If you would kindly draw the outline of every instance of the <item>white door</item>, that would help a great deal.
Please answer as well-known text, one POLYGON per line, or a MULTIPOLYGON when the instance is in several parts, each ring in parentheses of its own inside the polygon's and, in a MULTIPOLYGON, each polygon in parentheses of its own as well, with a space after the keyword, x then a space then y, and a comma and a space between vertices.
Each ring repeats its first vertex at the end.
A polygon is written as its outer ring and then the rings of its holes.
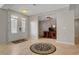
POLYGON ((30 38, 34 39, 38 39, 38 17, 33 17, 30 21, 30 38))
POLYGON ((26 29, 27 31, 26 19, 25 18, 21 18, 18 22, 19 23, 18 26, 18 36, 19 34, 18 39, 26 39, 27 34, 26 29))
POLYGON ((31 23, 31 38, 34 38, 36 34, 36 25, 34 21, 31 21, 30 25, 31 23))

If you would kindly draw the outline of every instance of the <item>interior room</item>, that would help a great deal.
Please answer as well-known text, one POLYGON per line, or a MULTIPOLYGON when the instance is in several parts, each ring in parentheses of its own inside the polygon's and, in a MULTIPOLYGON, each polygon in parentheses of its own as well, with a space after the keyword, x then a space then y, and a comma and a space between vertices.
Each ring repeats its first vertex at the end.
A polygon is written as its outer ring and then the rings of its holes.
POLYGON ((79 53, 79 4, 0 4, 0 55, 78 55, 79 53))
POLYGON ((38 23, 39 30, 39 38, 47 38, 56 39, 56 19, 52 17, 54 16, 50 15, 52 16, 48 15, 50 16, 45 16, 41 17, 41 15, 38 22, 39 24, 38 23))

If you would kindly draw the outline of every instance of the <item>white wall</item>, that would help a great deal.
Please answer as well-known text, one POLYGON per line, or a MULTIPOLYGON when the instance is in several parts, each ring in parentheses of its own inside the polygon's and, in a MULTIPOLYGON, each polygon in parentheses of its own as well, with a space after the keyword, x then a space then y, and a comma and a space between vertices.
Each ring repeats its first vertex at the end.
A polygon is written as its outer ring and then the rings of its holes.
POLYGON ((29 17, 30 23, 30 32, 29 30, 30 35, 30 39, 38 39, 38 16, 31 16, 29 17))
MULTIPOLYGON (((24 38, 28 39, 29 35, 28 36, 29 28, 28 30, 29 26, 28 28, 29 21, 28 20, 28 16, 26 16, 20 13, 10 10, 8 10, 8 22, 9 20, 8 27, 8 41, 12 41, 24 38), (17 20, 21 20, 22 16, 24 18, 26 18, 26 24, 25 33, 23 33, 18 30, 18 33, 12 34, 11 31, 11 25, 10 21, 11 17, 9 16, 14 15, 20 18, 17 20)), ((19 29, 19 28, 18 27, 18 29, 19 29)))
POLYGON ((79 18, 79 4, 71 4, 69 8, 70 10, 74 10, 74 14, 76 20, 77 19, 79 18))
POLYGON ((74 12, 74 25, 75 27, 74 26, 75 31, 74 35, 75 33, 75 43, 78 44, 79 44, 79 4, 72 4, 74 5, 70 5, 70 10, 73 10, 74 12))
POLYGON ((65 11, 63 12, 57 13, 57 39, 58 41, 70 44, 74 44, 75 43, 75 39, 73 38, 75 38, 74 33, 75 35, 74 30, 74 12, 72 11, 65 11))
POLYGON ((8 16, 7 11, 6 11, 2 9, 0 9, 0 43, 4 43, 7 42, 8 36, 7 37, 8 30, 7 32, 8 27, 7 29, 8 20, 8 16))

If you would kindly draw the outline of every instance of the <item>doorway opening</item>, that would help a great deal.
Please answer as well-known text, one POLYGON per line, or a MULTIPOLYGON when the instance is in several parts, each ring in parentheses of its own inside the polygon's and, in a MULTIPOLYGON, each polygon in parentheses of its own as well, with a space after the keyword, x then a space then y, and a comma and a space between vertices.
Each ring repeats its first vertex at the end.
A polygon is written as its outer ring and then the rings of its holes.
POLYGON ((75 26, 75 44, 79 44, 79 18, 77 20, 76 18, 74 22, 75 26))
POLYGON ((50 16, 48 16, 42 19, 41 17, 42 20, 37 21, 40 23, 38 23, 39 33, 39 38, 45 38, 56 39, 57 37, 57 33, 56 35, 57 31, 56 19, 50 16))

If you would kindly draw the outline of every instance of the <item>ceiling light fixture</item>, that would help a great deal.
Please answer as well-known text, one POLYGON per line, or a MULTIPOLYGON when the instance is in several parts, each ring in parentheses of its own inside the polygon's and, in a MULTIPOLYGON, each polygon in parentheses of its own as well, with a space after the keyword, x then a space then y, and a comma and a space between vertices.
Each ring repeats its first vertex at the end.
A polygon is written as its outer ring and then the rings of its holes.
POLYGON ((28 13, 28 10, 26 9, 24 9, 20 11, 24 14, 28 13))
POLYGON ((36 6, 36 4, 33 4, 33 6, 36 6))

